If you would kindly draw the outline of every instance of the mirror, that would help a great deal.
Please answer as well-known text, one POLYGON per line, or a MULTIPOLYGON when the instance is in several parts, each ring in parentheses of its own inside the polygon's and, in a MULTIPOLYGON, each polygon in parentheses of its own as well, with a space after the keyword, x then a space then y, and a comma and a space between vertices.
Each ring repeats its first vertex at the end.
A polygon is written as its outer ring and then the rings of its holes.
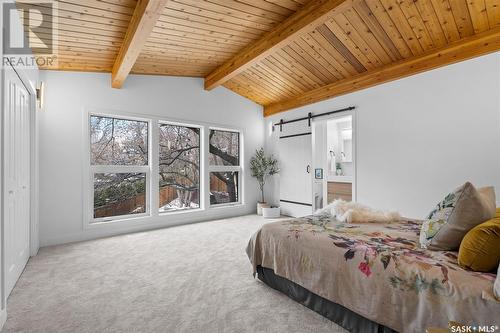
POLYGON ((342 162, 352 162, 352 128, 341 129, 341 148, 342 162))
POLYGON ((352 163, 354 159, 353 152, 353 127, 352 116, 346 116, 330 119, 327 122, 327 140, 326 155, 328 167, 328 171, 326 173, 327 177, 342 176, 352 176, 353 172, 353 168, 352 163))

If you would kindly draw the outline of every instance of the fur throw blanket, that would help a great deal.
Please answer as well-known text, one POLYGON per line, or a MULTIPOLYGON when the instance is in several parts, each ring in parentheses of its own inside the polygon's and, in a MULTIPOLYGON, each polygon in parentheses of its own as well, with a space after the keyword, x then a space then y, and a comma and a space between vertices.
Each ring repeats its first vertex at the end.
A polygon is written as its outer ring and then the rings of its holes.
POLYGON ((396 212, 387 212, 376 210, 358 203, 352 202, 347 202, 341 199, 337 199, 322 209, 318 211, 314 214, 319 215, 327 214, 334 217, 341 222, 354 223, 363 223, 372 222, 387 223, 401 220, 401 215, 396 212))

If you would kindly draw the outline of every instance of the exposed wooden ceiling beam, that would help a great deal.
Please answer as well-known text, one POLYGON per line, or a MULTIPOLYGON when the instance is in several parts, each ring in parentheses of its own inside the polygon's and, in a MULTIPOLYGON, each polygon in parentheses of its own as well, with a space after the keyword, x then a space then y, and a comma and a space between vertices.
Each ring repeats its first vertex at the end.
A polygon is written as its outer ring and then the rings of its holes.
POLYGON ((497 28, 469 37, 450 44, 440 49, 435 49, 421 55, 387 65, 381 68, 365 72, 352 77, 313 90, 296 97, 284 101, 278 102, 265 106, 264 111, 264 116, 270 116, 274 114, 321 101, 338 96, 409 76, 426 71, 486 54, 500 50, 500 28, 497 28))
POLYGON ((216 69, 205 78, 205 89, 210 90, 222 84, 250 67, 260 60, 266 57, 289 43, 295 38, 303 34, 312 30, 325 21, 327 16, 339 11, 349 4, 353 4, 351 0, 311 0, 305 6, 255 42, 246 47, 225 63, 216 69))
POLYGON ((114 63, 112 71, 112 88, 121 88, 135 63, 141 51, 143 46, 150 35, 168 1, 169 0, 138 0, 137 4, 118 55, 114 63))

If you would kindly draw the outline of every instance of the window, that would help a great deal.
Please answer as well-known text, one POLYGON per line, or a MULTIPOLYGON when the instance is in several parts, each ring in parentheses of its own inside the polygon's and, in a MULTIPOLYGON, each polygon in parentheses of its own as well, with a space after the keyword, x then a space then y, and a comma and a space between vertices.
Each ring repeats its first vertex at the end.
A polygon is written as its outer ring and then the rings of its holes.
POLYGON ((105 218, 114 216, 134 214, 145 213, 146 173, 94 173, 94 218, 105 218))
POLYGON ((240 134, 236 132, 212 129, 211 128, 209 136, 209 165, 210 187, 210 204, 214 205, 236 203, 240 202, 240 197, 239 188, 241 171, 240 162, 240 134))
POLYGON ((159 124, 159 208, 160 212, 195 209, 200 207, 200 128, 174 125, 170 124, 159 124))
POLYGON ((91 165, 148 165, 148 123, 144 121, 138 121, 98 116, 90 116, 91 165))
POLYGON ((92 198, 93 216, 94 221, 104 220, 124 216, 143 214, 147 213, 147 189, 149 174, 148 157, 148 122, 144 121, 115 118, 93 115, 90 118, 90 157, 92 186, 93 192, 92 198))
POLYGON ((238 131, 213 128, 206 125, 174 123, 157 117, 121 116, 96 113, 88 113, 86 177, 85 189, 86 225, 95 224, 90 228, 97 227, 103 222, 119 221, 123 222, 140 217, 146 219, 178 213, 202 212, 213 206, 235 205, 242 202, 242 183, 241 146, 242 136, 238 131))

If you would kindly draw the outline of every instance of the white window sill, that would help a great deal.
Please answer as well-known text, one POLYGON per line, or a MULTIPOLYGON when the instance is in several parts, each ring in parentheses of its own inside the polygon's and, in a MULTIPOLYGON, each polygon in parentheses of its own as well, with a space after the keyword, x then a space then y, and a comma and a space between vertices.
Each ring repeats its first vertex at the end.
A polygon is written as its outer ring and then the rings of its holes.
POLYGON ((244 206, 244 204, 239 202, 235 203, 229 203, 219 204, 211 205, 210 204, 209 209, 212 210, 227 208, 231 208, 244 206))
POLYGON ((188 214, 193 213, 201 212, 205 210, 206 209, 200 208, 192 208, 194 209, 177 210, 167 211, 163 211, 158 213, 158 216, 163 217, 163 216, 180 215, 188 214))
MULTIPOLYGON (((90 221, 85 224, 84 229, 92 229, 109 227, 116 228, 123 226, 124 227, 136 225, 142 225, 146 226, 152 224, 157 224, 159 223, 168 226, 168 222, 163 219, 170 216, 175 216, 182 217, 181 220, 192 215, 197 219, 204 213, 242 208, 246 205, 242 203, 234 203, 232 204, 221 204, 209 206, 207 209, 200 208, 188 210, 183 210, 168 212, 162 212, 157 215, 143 214, 140 216, 129 216, 122 218, 118 218, 105 221, 90 221)), ((172 221, 172 223, 177 223, 180 221, 172 221)), ((210 218, 212 217, 208 216, 206 217, 210 218)))
POLYGON ((120 217, 113 218, 98 220, 93 220, 89 221, 86 225, 87 228, 92 228, 97 227, 102 225, 117 224, 124 223, 124 222, 141 220, 143 219, 153 217, 148 213, 143 213, 145 214, 131 215, 120 217))

